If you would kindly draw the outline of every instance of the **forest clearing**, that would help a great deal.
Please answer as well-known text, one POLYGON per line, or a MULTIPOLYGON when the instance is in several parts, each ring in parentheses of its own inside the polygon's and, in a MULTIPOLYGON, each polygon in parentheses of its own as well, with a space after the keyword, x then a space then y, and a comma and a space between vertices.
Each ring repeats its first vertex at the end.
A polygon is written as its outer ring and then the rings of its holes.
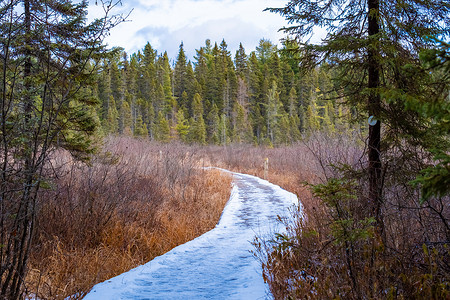
MULTIPOLYGON (((231 254, 222 261, 232 266, 221 278, 232 285, 221 291, 199 286, 198 297, 300 299, 449 299, 450 293, 450 3, 446 0, 242 0, 230 1, 208 0, 139 1, 103 0, 9 0, 0 2, 0 299, 81 299, 91 291, 107 292, 108 280, 116 276, 126 281, 129 275, 118 275, 135 268, 162 280, 155 284, 139 276, 133 277, 147 284, 143 298, 165 297, 163 280, 143 265, 154 260, 168 279, 177 274, 190 281, 173 261, 164 268, 162 262, 180 259, 186 267, 191 258, 181 253, 185 250, 207 251, 208 237, 224 234, 217 246, 231 254), (261 37, 258 25, 270 25, 269 19, 251 9, 266 2, 265 13, 283 18, 282 36, 277 42, 261 37), (205 33, 215 35, 232 32, 230 45, 223 37, 215 40, 208 37, 193 46, 180 39, 177 56, 170 57, 163 43, 182 35, 189 42, 205 33), (106 43, 116 30, 123 33, 125 27, 133 37, 134 48, 106 43), (274 232, 258 235, 258 216, 274 232), (253 225, 224 233, 223 228, 246 223, 253 225), (288 209, 295 201, 290 195, 296 195, 301 205, 288 209), (277 197, 279 187, 285 190, 284 197, 277 197), (142 23, 160 20, 156 27, 142 23), (237 281, 234 271, 245 275, 237 281)), ((170 297, 196 297, 185 281, 172 289, 170 297)), ((129 290, 116 297, 139 297, 139 290, 129 290)))

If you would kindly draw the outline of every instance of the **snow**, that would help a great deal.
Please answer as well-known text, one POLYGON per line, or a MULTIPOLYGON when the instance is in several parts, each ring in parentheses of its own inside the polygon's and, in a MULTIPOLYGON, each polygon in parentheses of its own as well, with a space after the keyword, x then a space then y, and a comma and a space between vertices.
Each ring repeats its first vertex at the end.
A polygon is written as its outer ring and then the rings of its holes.
POLYGON ((84 299, 90 300, 97 299, 266 299, 267 287, 263 280, 259 263, 250 252, 253 248, 250 242, 254 239, 255 235, 259 236, 271 233, 284 231, 276 221, 278 215, 282 216, 288 214, 288 208, 299 203, 296 196, 267 181, 253 176, 237 173, 232 173, 234 178, 231 196, 216 227, 203 235, 189 242, 179 246, 147 263, 102 283, 97 284, 84 299))

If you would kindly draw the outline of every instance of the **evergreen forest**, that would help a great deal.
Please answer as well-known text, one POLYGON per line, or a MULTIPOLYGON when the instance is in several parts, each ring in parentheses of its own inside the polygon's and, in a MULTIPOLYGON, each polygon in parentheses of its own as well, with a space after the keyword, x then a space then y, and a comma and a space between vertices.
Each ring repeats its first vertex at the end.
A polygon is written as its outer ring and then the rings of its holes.
POLYGON ((101 70, 98 74, 98 83, 93 91, 101 103, 97 111, 104 134, 124 134, 164 142, 178 140, 186 143, 226 145, 231 144, 288 145, 300 140, 302 134, 319 130, 323 130, 332 133, 336 130, 343 130, 348 116, 348 111, 337 105, 343 101, 336 93, 330 94, 333 89, 332 75, 326 63, 306 73, 300 73, 295 52, 299 45, 293 40, 286 40, 280 50, 269 40, 261 39, 258 48, 247 54, 242 44, 233 56, 230 52, 224 39, 219 45, 208 40, 196 52, 194 62, 188 61, 181 42, 178 55, 172 63, 166 52, 158 54, 149 43, 140 51, 129 56, 120 49, 115 49, 114 54, 101 62, 101 70))

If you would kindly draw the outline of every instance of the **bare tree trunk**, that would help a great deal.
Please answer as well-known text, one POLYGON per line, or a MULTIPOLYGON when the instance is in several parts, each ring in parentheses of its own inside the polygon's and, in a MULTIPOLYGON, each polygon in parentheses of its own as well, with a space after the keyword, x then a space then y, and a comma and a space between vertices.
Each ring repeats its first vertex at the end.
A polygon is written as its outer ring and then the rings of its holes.
POLYGON ((380 152, 381 130, 381 126, 379 118, 381 110, 381 100, 379 92, 375 90, 380 86, 380 64, 377 57, 379 54, 378 44, 379 22, 379 0, 368 0, 368 7, 369 11, 368 18, 368 32, 369 38, 368 61, 368 85, 370 92, 368 103, 368 111, 370 116, 374 116, 378 120, 375 125, 369 125, 368 151, 369 167, 368 165, 369 179, 369 204, 372 210, 372 216, 376 217, 378 227, 382 229, 382 223, 380 217, 380 210, 382 201, 381 196, 381 156, 380 152))
MULTIPOLYGON (((23 158, 23 164, 20 178, 21 190, 19 193, 12 193, 9 205, 13 210, 8 213, 4 211, 1 213, 6 213, 14 220, 11 222, 7 221, 7 226, 3 220, 4 216, 2 214, 2 231, 6 229, 6 245, 2 246, 6 248, 2 253, 1 260, 2 268, 1 293, 0 297, 3 299, 19 299, 22 294, 22 287, 26 271, 26 266, 29 254, 31 241, 34 216, 35 185, 34 181, 36 173, 34 159, 35 150, 32 133, 33 122, 32 113, 33 101, 31 95, 31 76, 32 72, 31 47, 31 22, 30 0, 24 0, 24 18, 25 40, 26 45, 23 69, 24 94, 23 95, 23 122, 20 127, 24 138, 24 143, 20 153, 23 158)), ((2 183, 6 188, 7 178, 3 178, 2 183)), ((5 153, 5 160, 4 164, 7 164, 8 153, 5 153)), ((5 152, 6 148, 7 141, 5 142, 5 152)))

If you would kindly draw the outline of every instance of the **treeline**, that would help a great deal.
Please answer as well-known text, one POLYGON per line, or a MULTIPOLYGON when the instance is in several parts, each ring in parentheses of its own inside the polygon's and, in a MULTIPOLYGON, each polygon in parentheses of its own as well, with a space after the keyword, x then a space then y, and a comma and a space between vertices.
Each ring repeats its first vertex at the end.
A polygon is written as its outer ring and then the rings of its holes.
POLYGON ((337 97, 328 93, 326 98, 324 93, 332 90, 332 84, 326 64, 305 74, 299 72, 297 55, 292 50, 299 47, 294 41, 285 41, 281 49, 263 38, 254 52, 247 54, 241 43, 233 58, 224 39, 219 45, 206 40, 205 45, 196 51, 194 62, 188 61, 182 43, 176 60, 172 67, 167 52, 160 54, 148 43, 143 50, 129 56, 121 49, 116 49, 111 57, 100 62, 101 68, 95 93, 101 104, 98 110, 98 114, 104 133, 133 135, 163 142, 178 140, 188 143, 209 144, 248 143, 271 145, 289 144, 300 139, 302 133, 321 129, 332 132, 336 127, 343 127, 342 113, 337 104, 337 97))

